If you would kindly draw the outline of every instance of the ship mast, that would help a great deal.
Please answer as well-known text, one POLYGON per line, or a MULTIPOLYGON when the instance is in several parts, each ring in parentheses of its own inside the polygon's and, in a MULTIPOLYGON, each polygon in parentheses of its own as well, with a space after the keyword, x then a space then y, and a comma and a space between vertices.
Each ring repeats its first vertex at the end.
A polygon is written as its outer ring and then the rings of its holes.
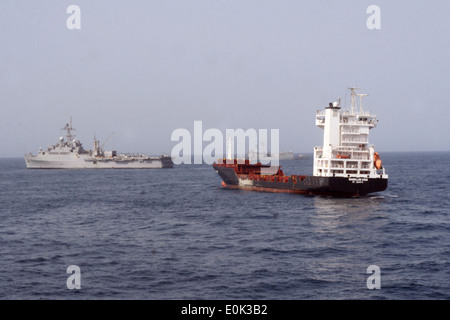
POLYGON ((227 143, 227 160, 233 160, 233 138, 229 137, 227 143))
POLYGON ((355 87, 351 87, 349 88, 351 91, 351 114, 355 114, 356 100, 356 90, 360 89, 355 87))
POLYGON ((368 96, 368 94, 355 94, 360 97, 360 114, 363 114, 364 110, 363 109, 363 97, 368 96))
POLYGON ((67 131, 66 138, 67 136, 67 141, 71 144, 76 135, 73 133, 71 132, 76 130, 72 127, 72 116, 70 116, 70 123, 66 123, 65 127, 60 130, 65 130, 67 131))

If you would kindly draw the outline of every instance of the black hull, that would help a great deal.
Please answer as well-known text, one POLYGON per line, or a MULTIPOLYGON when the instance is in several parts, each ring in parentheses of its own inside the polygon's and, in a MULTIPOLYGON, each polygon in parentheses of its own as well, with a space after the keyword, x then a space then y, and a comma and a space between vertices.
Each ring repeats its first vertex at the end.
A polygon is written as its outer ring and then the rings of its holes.
POLYGON ((163 168, 173 168, 174 164, 171 157, 169 156, 161 156, 162 169, 163 168))
POLYGON ((387 179, 377 178, 357 178, 335 177, 303 176, 292 176, 286 177, 287 182, 277 181, 276 176, 271 180, 269 175, 267 181, 259 180, 250 180, 239 177, 233 168, 213 166, 227 187, 259 191, 296 193, 322 195, 347 196, 361 196, 376 192, 384 191, 387 187, 387 179))

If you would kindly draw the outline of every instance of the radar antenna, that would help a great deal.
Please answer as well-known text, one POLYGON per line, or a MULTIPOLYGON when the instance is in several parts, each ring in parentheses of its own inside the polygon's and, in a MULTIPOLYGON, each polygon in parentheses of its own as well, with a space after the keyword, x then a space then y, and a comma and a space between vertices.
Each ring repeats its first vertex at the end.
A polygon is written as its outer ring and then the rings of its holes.
POLYGON ((357 94, 360 98, 360 113, 361 115, 364 111, 363 106, 363 97, 368 96, 368 94, 357 94))
POLYGON ((71 131, 75 131, 75 128, 72 127, 72 116, 70 116, 70 123, 66 123, 66 125, 60 130, 66 130, 67 132, 66 136, 68 140, 67 141, 71 144, 76 135, 71 131))
POLYGON ((356 100, 356 90, 359 90, 359 88, 353 87, 348 88, 351 90, 351 114, 355 114, 356 100))

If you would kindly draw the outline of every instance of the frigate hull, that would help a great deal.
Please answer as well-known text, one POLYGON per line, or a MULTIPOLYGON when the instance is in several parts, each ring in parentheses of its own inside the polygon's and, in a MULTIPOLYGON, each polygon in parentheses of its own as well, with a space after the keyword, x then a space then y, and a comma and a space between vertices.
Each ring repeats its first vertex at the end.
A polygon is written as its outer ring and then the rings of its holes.
POLYGON ((170 157, 163 156, 159 157, 150 157, 136 158, 132 157, 128 158, 116 159, 86 157, 81 155, 74 155, 54 156, 50 155, 46 157, 45 156, 25 155, 25 160, 27 168, 32 169, 140 169, 163 168, 173 168, 173 163, 170 157))

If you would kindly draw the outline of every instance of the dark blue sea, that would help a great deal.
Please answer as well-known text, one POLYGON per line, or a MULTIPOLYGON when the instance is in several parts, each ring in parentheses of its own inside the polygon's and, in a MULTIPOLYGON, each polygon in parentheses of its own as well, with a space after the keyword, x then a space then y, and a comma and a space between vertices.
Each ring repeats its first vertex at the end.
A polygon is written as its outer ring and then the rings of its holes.
MULTIPOLYGON (((0 158, 0 299, 149 299, 153 300, 192 299, 268 299, 279 300, 321 299, 450 299, 450 152, 428 153, 381 153, 383 164, 390 177, 387 191, 360 198, 340 198, 232 190, 222 188, 220 179, 210 165, 182 165, 169 169, 131 170, 27 170, 23 158, 0 158), (74 264, 80 268, 80 289, 69 289, 67 267, 74 264), (367 268, 374 264, 380 268, 380 289, 369 289, 367 268)), ((283 161, 285 174, 312 174, 312 159, 283 161)))

